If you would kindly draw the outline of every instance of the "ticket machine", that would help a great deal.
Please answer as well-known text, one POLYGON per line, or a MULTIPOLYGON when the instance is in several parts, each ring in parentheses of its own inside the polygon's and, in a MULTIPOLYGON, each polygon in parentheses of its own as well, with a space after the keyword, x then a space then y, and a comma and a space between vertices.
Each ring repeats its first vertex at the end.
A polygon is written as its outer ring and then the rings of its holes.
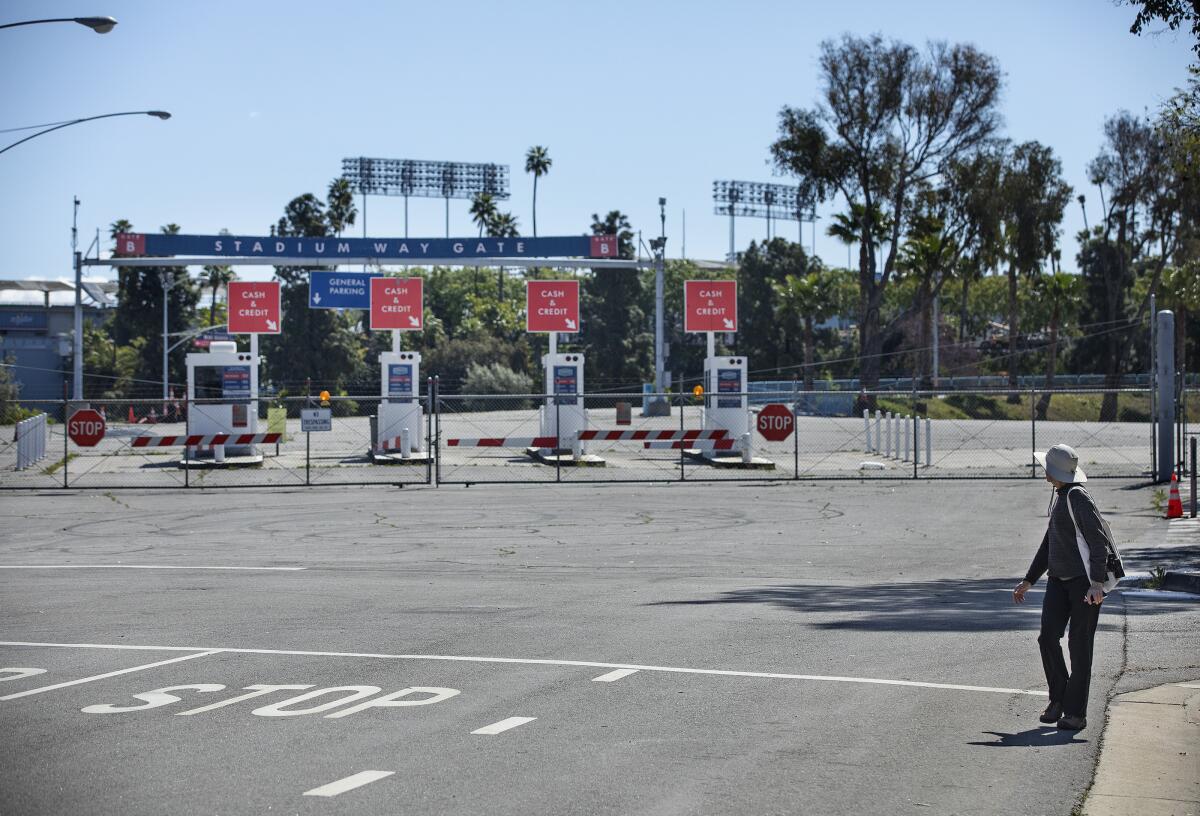
MULTIPOLYGON (((588 420, 583 400, 584 386, 584 355, 577 353, 551 353, 543 356, 542 361, 545 372, 545 392, 548 396, 540 410, 540 436, 558 436, 560 449, 574 446, 577 432, 587 430, 588 420)), ((580 445, 579 450, 586 453, 586 445, 580 445)))
MULTIPOLYGON (((258 433, 257 395, 260 358, 257 354, 238 351, 235 341, 214 341, 206 352, 186 354, 188 411, 187 416, 187 431, 189 435, 229 434, 238 435, 258 433)), ((189 458, 204 458, 211 455, 216 463, 224 462, 226 456, 251 457, 258 455, 255 445, 212 445, 189 447, 189 458)))
POLYGON ((747 395, 747 361, 745 357, 734 356, 724 357, 711 355, 705 358, 704 369, 705 405, 703 415, 703 430, 726 430, 729 438, 740 441, 751 429, 747 395))
POLYGON ((381 401, 377 412, 375 447, 376 452, 385 453, 394 452, 406 457, 412 453, 422 453, 424 449, 424 435, 425 419, 419 391, 421 355, 418 351, 394 351, 380 353, 381 383, 381 401), (408 450, 403 450, 402 439, 406 434, 408 439, 408 450))

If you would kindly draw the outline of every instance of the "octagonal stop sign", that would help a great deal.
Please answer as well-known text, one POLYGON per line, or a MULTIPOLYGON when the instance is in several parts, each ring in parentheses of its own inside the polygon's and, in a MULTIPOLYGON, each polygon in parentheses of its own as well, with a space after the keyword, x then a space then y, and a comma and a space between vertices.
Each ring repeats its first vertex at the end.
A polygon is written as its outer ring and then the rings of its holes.
POLYGON ((786 440, 793 432, 795 423, 793 413, 786 405, 779 403, 773 403, 767 405, 759 412, 756 425, 759 432, 766 440, 777 442, 786 440))
POLYGON ((105 436, 106 426, 104 417, 96 410, 88 408, 78 410, 72 413, 68 421, 67 430, 69 438, 78 446, 85 447, 95 446, 105 436))

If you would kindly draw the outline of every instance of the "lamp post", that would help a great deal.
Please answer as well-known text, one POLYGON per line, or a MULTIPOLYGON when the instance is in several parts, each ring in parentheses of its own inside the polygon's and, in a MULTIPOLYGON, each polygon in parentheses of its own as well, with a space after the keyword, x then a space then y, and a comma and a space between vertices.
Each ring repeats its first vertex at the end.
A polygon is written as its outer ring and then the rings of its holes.
MULTIPOLYGON (((664 373, 665 366, 664 341, 664 285, 666 237, 665 232, 665 214, 666 198, 658 198, 660 209, 661 233, 659 238, 651 241, 650 245, 655 254, 655 392, 660 395, 665 392, 664 373)), ((652 415, 666 415, 669 411, 669 403, 661 396, 650 402, 648 413, 652 415)))
POLYGON ((104 34, 110 32, 118 24, 114 18, 106 16, 99 16, 95 17, 53 18, 26 21, 4 24, 0 24, 0 29, 45 23, 68 22, 74 22, 92 29, 95 33, 104 34))
POLYGON ((136 115, 149 115, 164 120, 171 118, 171 114, 165 111, 157 110, 137 111, 120 112, 81 118, 68 121, 46 128, 9 145, 0 150, 0 155, 17 146, 47 133, 78 124, 105 118, 136 115))

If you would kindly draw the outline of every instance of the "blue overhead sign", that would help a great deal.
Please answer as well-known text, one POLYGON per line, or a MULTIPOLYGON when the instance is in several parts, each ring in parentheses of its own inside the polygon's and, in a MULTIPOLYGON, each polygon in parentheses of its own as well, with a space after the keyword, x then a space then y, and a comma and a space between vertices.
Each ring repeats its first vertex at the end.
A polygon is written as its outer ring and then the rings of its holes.
POLYGON ((309 283, 309 308, 350 309, 361 309, 365 310, 370 308, 370 279, 379 273, 360 272, 311 271, 309 283))
POLYGON ((543 257, 617 258, 618 250, 617 236, 580 235, 563 237, 465 238, 347 238, 336 236, 309 237, 154 234, 129 233, 116 236, 115 256, 189 256, 299 258, 325 258, 452 261, 458 259, 543 257))

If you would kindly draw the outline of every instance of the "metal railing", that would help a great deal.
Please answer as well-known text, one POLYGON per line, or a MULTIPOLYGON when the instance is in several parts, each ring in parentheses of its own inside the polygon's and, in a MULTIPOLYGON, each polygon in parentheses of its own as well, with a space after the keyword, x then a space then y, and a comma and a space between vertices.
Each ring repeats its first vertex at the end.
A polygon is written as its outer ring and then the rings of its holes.
MULTIPOLYGON (((764 391, 696 397, 689 394, 440 395, 433 380, 425 395, 404 407, 386 406, 379 396, 335 397, 328 401, 329 431, 303 431, 300 410, 322 406, 305 397, 223 403, 218 401, 94 400, 87 404, 106 417, 106 436, 92 448, 78 445, 66 434, 63 419, 80 406, 61 400, 38 405, 41 415, 0 432, 0 488, 204 488, 435 484, 805 480, 834 479, 1040 479, 1032 454, 1060 442, 1075 447, 1090 478, 1147 478, 1151 471, 1150 399, 1148 390, 961 391, 857 392, 849 409, 832 410, 820 392, 764 391), (782 438, 777 425, 767 437, 757 430, 759 411, 773 402, 782 405, 793 431, 782 438), (718 399, 738 404, 744 396, 749 406, 743 414, 714 411, 718 399), (666 403, 666 412, 643 411, 652 403, 666 403)), ((1195 393, 1184 403, 1194 427, 1200 407, 1195 393)))

